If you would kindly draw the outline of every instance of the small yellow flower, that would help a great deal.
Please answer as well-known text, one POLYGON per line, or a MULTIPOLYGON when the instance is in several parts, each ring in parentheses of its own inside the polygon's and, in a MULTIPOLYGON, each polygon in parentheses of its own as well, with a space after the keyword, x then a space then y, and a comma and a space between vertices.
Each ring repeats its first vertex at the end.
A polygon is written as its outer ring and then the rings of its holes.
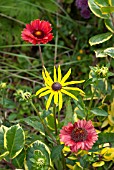
POLYGON ((80 49, 79 52, 81 54, 85 53, 84 52, 84 50, 80 49))
POLYGON ((77 56, 77 60, 81 60, 81 56, 77 56))
POLYGON ((57 75, 57 71, 55 67, 54 65, 54 81, 53 81, 45 67, 44 68, 43 72, 42 70, 42 75, 45 82, 45 87, 42 88, 36 92, 36 96, 39 95, 39 97, 46 96, 44 95, 50 94, 48 100, 47 99, 46 109, 48 110, 49 107, 51 103, 53 96, 54 98, 54 103, 59 105, 59 110, 61 110, 63 102, 62 97, 62 93, 67 95, 71 97, 76 100, 78 100, 76 96, 75 96, 71 93, 66 90, 70 90, 79 91, 83 96, 84 94, 84 92, 80 89, 76 87, 67 87, 67 85, 77 84, 79 83, 83 83, 84 81, 85 80, 78 81, 74 81, 66 82, 66 81, 69 77, 71 73, 71 69, 70 68, 68 72, 67 72, 63 78, 62 77, 60 66, 58 66, 58 78, 57 75))

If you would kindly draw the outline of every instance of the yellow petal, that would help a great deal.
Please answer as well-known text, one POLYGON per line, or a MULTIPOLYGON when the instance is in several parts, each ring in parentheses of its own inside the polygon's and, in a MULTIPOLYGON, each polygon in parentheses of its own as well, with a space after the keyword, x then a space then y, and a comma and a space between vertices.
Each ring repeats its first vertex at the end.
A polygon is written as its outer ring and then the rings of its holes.
POLYGON ((54 82, 57 82, 57 77, 55 65, 54 67, 54 82))
POLYGON ((48 72, 44 66, 44 68, 45 74, 47 78, 47 80, 51 83, 49 84, 53 84, 53 81, 50 76, 48 72))
POLYGON ((54 103, 57 104, 58 102, 58 92, 55 92, 54 97, 54 103))
POLYGON ((86 80, 81 80, 79 81, 72 81, 63 83, 62 86, 70 85, 73 84, 77 84, 82 83, 86 80))
POLYGON ((50 83, 46 77, 44 71, 42 71, 42 75, 45 82, 45 84, 49 85, 50 87, 50 83))
POLYGON ((62 87, 63 89, 70 90, 79 91, 83 94, 85 94, 84 91, 83 91, 80 89, 76 87, 62 87))
POLYGON ((47 101, 46 107, 47 111, 49 107, 53 96, 54 94, 55 93, 51 93, 47 101))
POLYGON ((38 95, 42 92, 50 88, 47 86, 45 87, 44 87, 38 90, 35 95, 37 96, 38 95))
POLYGON ((76 100, 78 100, 74 95, 67 91, 63 89, 61 89, 61 92, 71 97, 76 100))
POLYGON ((62 100, 62 94, 60 90, 59 93, 59 112, 61 110, 63 101, 62 100))
POLYGON ((62 77, 60 65, 58 67, 58 82, 60 82, 62 77))
POLYGON ((69 69, 69 70, 62 79, 61 81, 61 85, 62 84, 67 80, 71 73, 71 69, 69 69))
POLYGON ((39 98, 48 94, 51 93, 51 90, 48 90, 44 92, 39 95, 39 98))

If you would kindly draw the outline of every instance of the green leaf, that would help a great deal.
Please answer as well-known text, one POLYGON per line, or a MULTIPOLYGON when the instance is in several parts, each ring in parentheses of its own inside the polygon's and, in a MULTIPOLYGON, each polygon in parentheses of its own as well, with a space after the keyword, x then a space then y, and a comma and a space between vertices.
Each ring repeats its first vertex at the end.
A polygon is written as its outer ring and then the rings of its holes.
MULTIPOLYGON (((55 130, 54 119, 54 115, 52 113, 45 118, 47 126, 52 130, 55 130)), ((57 120, 56 119, 56 124, 58 124, 57 120)))
POLYGON ((73 170, 83 170, 83 168, 79 167, 76 163, 73 167, 73 170))
POLYGON ((49 148, 46 145, 46 144, 38 140, 36 141, 29 146, 26 152, 26 158, 24 163, 25 169, 26 170, 48 170, 51 165, 50 152, 49 148))
POLYGON ((0 160, 4 159, 9 153, 9 151, 8 151, 4 152, 4 153, 0 155, 0 160))
POLYGON ((4 145, 7 150, 8 152, 9 150, 9 155, 10 159, 12 159, 16 157, 22 150, 24 146, 25 140, 25 135, 23 130, 20 126, 19 124, 12 126, 5 132, 4 137, 4 145))
POLYGON ((114 7, 101 7, 101 10, 102 14, 109 14, 114 12, 114 7))
POLYGON ((102 58, 103 57, 107 57, 107 55, 104 51, 104 49, 97 49, 96 51, 95 49, 96 58, 101 57, 102 58))
POLYGON ((7 132, 8 128, 2 125, 0 128, 0 154, 4 154, 6 150, 4 147, 4 134, 6 130, 7 132))
POLYGON ((105 49, 104 52, 111 57, 114 58, 114 47, 112 47, 105 49))
POLYGON ((69 123, 67 122, 72 122, 73 120, 73 114, 71 102, 70 100, 67 100, 65 104, 66 108, 66 113, 65 111, 66 115, 66 116, 64 120, 64 125, 67 125, 69 123))
POLYGON ((20 169, 23 169, 24 163, 24 161, 26 154, 25 150, 23 149, 19 155, 12 160, 12 164, 18 169, 16 170, 20 169))
POLYGON ((84 81, 84 89, 89 85, 93 84, 94 82, 93 83, 93 78, 88 79, 85 83, 84 81))
POLYGON ((10 99, 4 98, 4 100, 0 100, 0 104, 3 105, 3 108, 13 109, 16 108, 16 104, 10 99))
POLYGON ((108 32, 106 33, 99 34, 94 36, 89 39, 89 42, 91 46, 94 45, 102 43, 110 39, 113 35, 112 33, 108 32))
POLYGON ((98 17, 103 18, 109 18, 109 15, 103 15, 101 11, 99 6, 96 4, 94 0, 88 0, 88 3, 89 7, 94 14, 98 17))
POLYGON ((109 6, 109 4, 108 0, 94 0, 97 5, 101 7, 108 6, 109 6))
POLYGON ((39 121, 38 117, 36 116, 32 116, 25 118, 20 120, 20 121, 24 121, 26 123, 30 126, 34 128, 34 129, 38 131, 43 135, 45 135, 44 127, 43 126, 39 121))
POLYGON ((108 114, 105 110, 98 108, 94 108, 90 110, 91 112, 92 113, 98 116, 108 116, 108 114))
POLYGON ((61 152, 64 146, 65 145, 60 145, 53 147, 51 153, 51 157, 52 161, 55 161, 61 158, 61 152))
POLYGON ((114 145, 114 133, 99 133, 98 135, 98 139, 95 144, 96 145, 107 143, 113 143, 114 145))
POLYGON ((114 33, 114 27, 112 19, 111 18, 109 19, 105 19, 104 21, 107 28, 107 29, 113 33, 114 33))

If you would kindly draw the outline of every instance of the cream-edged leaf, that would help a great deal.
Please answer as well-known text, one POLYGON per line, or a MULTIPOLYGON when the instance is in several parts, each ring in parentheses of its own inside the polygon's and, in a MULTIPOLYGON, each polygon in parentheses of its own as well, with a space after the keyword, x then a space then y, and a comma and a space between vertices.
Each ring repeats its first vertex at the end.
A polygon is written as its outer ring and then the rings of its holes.
POLYGON ((104 18, 109 18, 109 15, 103 15, 100 8, 95 2, 94 0, 88 0, 88 4, 90 9, 97 17, 104 18))
POLYGON ((111 19, 106 19, 104 20, 105 24, 105 25, 109 31, 112 31, 110 32, 114 33, 114 27, 112 19, 110 18, 111 19))
POLYGON ((89 42, 91 46, 94 45, 102 43, 110 39, 113 35, 112 33, 108 32, 106 33, 99 34, 94 36, 89 39, 89 42))
POLYGON ((4 146, 7 150, 8 152, 9 150, 9 158, 12 159, 16 157, 22 150, 24 147, 25 139, 25 135, 23 130, 20 126, 19 124, 12 126, 5 132, 4 137, 4 146))
POLYGON ((104 52, 111 57, 114 58, 114 47, 112 47, 105 49, 104 52))
POLYGON ((104 49, 96 49, 98 50, 94 50, 97 58, 102 57, 100 58, 104 57, 107 57, 107 55, 104 51, 104 49))

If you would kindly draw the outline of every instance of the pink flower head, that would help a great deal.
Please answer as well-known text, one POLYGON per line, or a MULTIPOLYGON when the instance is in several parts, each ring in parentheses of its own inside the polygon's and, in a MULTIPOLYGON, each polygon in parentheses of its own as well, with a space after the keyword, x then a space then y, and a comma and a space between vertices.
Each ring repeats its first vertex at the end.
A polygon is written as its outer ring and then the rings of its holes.
POLYGON ((66 146, 70 146, 71 152, 76 152, 80 149, 84 150, 88 150, 92 148, 93 144, 95 143, 98 138, 98 136, 93 125, 92 126, 92 122, 89 120, 90 121, 83 120, 79 120, 73 124, 69 122, 67 126, 63 126, 62 129, 61 131, 60 129, 60 141, 65 143, 66 146))
POLYGON ((52 27, 51 29, 51 24, 47 21, 46 21, 37 19, 33 21, 32 20, 30 24, 26 24, 26 28, 24 28, 21 35, 23 40, 26 40, 24 41, 29 42, 36 45, 37 44, 45 44, 50 41, 51 41, 53 37, 53 33, 51 33, 52 27))

